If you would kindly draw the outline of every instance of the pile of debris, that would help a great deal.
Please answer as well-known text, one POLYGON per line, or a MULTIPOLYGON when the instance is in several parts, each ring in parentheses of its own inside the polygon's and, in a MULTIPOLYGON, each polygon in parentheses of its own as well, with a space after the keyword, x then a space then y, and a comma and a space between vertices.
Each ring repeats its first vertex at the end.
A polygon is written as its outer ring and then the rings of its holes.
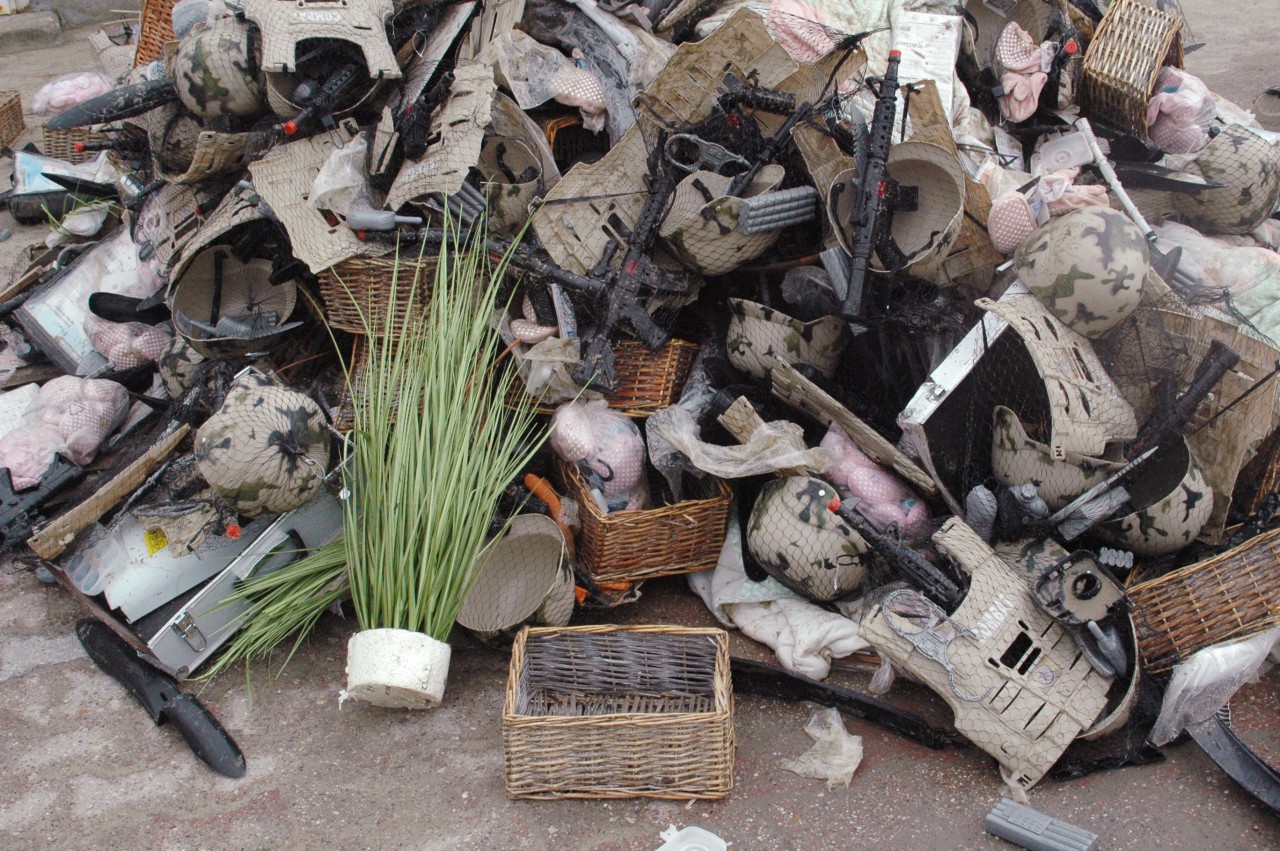
MULTIPOLYGON (((274 573, 342 535, 345 502, 363 493, 342 448, 358 434, 361 389, 462 252, 481 253, 502 283, 497 303, 475 304, 507 349, 477 370, 518 374, 502 401, 512 413, 536 407, 547 442, 494 505, 476 506, 492 536, 459 590, 457 623, 492 642, 533 623, 565 636, 576 607, 627 605, 652 578, 683 573, 719 621, 773 648, 781 668, 733 662, 737 690, 821 701, 934 745, 957 737, 824 680, 833 659, 873 649, 881 694, 899 672, 924 682, 954 710, 956 732, 995 758, 1018 793, 1045 777, 1159 758, 1154 748, 1188 729, 1258 798, 1280 807, 1274 771, 1238 769, 1252 755, 1215 713, 1267 657, 1280 622, 1275 516, 1280 485, 1280 138, 1182 69, 1185 23, 1175 0, 902 0, 600 3, 595 0, 147 1, 133 65, 113 80, 93 71, 52 82, 41 97, 47 151, 16 150, 9 209, 19 221, 58 220, 26 269, 0 293, 7 384, 0 528, 7 548, 26 543, 96 616, 164 672, 190 677, 263 608, 238 583, 274 573)), ((523 689, 556 666, 533 632, 521 632, 511 670, 523 689)), ((671 636, 592 634, 638 665, 657 665, 671 636)), ((508 764, 511 793, 537 798, 554 786, 514 780, 508 764)), ((726 783, 688 793, 723 796, 733 781, 730 725, 726 783)), ((324 600, 341 602, 347 584, 339 563, 324 600)), ((82 637, 101 654, 112 633, 85 627, 82 637)), ((508 696, 511 718, 542 703, 508 696)), ((103 63, 120 55, 103 34, 103 63)))

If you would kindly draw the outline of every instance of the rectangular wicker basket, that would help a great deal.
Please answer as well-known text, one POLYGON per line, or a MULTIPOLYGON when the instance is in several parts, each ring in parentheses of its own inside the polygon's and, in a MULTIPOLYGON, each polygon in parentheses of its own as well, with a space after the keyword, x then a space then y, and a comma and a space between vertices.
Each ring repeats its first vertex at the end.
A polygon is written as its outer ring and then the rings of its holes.
MULTIPOLYGON (((675 503, 647 509, 604 513, 591 497, 586 481, 576 467, 556 458, 556 470, 560 492, 580 503, 581 529, 576 539, 579 566, 598 582, 630 582, 671 575, 678 575, 714 567, 723 546, 732 492, 723 480, 710 477, 695 481, 696 496, 675 503)), ((660 476, 651 473, 650 488, 656 503, 666 487, 660 476)))
POLYGON ((411 303, 415 315, 424 314, 429 305, 436 269, 435 257, 409 258, 402 255, 398 262, 393 255, 388 257, 355 257, 340 262, 316 275, 320 293, 324 303, 326 320, 330 326, 354 334, 365 335, 369 329, 379 332, 386 327, 387 311, 391 309, 392 285, 395 280, 394 327, 402 326, 411 303))
POLYGON ((19 139, 26 127, 23 114, 20 92, 16 91, 0 91, 0 147, 7 147, 12 145, 19 139))
POLYGON ((1257 634, 1280 624, 1280 529, 1275 529, 1216 556, 1131 587, 1128 592, 1133 605, 1132 617, 1145 669, 1154 674, 1163 673, 1198 650, 1223 641, 1241 639, 1257 634))
MULTIPOLYGON (((605 395, 608 407, 633 418, 644 418, 675 403, 679 398, 700 347, 687 341, 672 339, 652 353, 645 344, 636 340, 622 340, 614 345, 615 362, 614 366, 618 389, 605 395)), ((554 413, 555 406, 539 405, 538 412, 546 414, 554 413)), ((523 387, 522 383, 512 385, 511 394, 520 393, 523 387)), ((516 408, 517 399, 510 397, 506 400, 509 408, 516 408)))
POLYGON ((1146 114, 1160 70, 1164 65, 1183 66, 1183 54, 1180 36, 1181 18, 1159 10, 1141 0, 1113 0, 1087 48, 1083 61, 1079 100, 1085 115, 1119 131, 1131 133, 1143 139, 1148 138, 1146 114))
POLYGON ((732 687, 727 633, 719 629, 648 626, 597 626, 525 629, 518 634, 513 649, 502 721, 507 793, 512 798, 545 799, 578 798, 600 799, 641 797, 675 799, 717 799, 725 796, 733 786, 734 740, 732 687))

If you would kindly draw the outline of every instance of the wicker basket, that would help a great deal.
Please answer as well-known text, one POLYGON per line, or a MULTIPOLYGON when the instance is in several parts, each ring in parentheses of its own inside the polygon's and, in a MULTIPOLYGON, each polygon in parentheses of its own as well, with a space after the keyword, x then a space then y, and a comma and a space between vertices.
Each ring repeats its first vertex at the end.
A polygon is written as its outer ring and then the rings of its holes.
POLYGON ((9 147, 19 139, 26 127, 23 115, 20 93, 16 91, 0 91, 0 147, 9 147))
POLYGON ((1183 54, 1180 36, 1181 19, 1138 0, 1113 0, 1085 53, 1079 97, 1081 107, 1086 114, 1109 127, 1147 139, 1147 110, 1161 67, 1168 65, 1183 67, 1183 54))
MULTIPOLYGON (((614 345, 617 391, 604 395, 609 407, 629 417, 644 418, 678 401, 700 346, 685 341, 673 339, 653 353, 640 341, 624 340, 614 345)), ((523 384, 513 383, 508 393, 507 408, 516 409, 518 401, 515 395, 523 392, 523 384)), ((555 406, 542 405, 537 408, 539 413, 554 414, 555 406)))
POLYGON ((176 39, 172 26, 172 12, 177 0, 144 0, 142 7, 140 27, 134 61, 134 67, 163 58, 165 44, 176 39))
POLYGON ((1133 603, 1133 619, 1145 668, 1152 673, 1163 673, 1196 651, 1223 641, 1246 638, 1280 624, 1280 528, 1254 538, 1224 553, 1130 588, 1128 593, 1133 603))
MULTIPOLYGON (((598 582, 636 581, 697 571, 715 566, 724 542, 731 492, 724 481, 711 477, 693 481, 698 492, 693 497, 676 503, 648 509, 604 513, 591 497, 586 482, 576 467, 556 458, 556 470, 560 492, 578 501, 580 506, 581 529, 576 540, 579 566, 598 582)), ((650 491, 656 495, 666 491, 664 480, 650 471, 650 491)))
POLYGON ((110 137, 104 133, 94 132, 85 127, 74 128, 66 130, 53 130, 44 125, 42 129, 43 137, 43 151, 45 155, 73 164, 80 164, 99 155, 97 151, 76 151, 76 143, 100 143, 109 141, 110 137))
POLYGON ((317 275, 320 294, 325 306, 326 320, 332 327, 355 334, 367 334, 366 319, 369 327, 376 331, 385 328, 392 291, 392 281, 396 278, 394 327, 402 327, 411 300, 415 315, 422 315, 428 306, 436 268, 435 258, 427 256, 411 259, 402 256, 398 262, 394 257, 383 258, 357 257, 342 261, 317 275), (415 282, 416 290, 411 290, 409 284, 415 282))
POLYGON ((510 797, 537 799, 585 798, 596 799, 642 797, 676 799, 722 799, 733 786, 734 741, 732 688, 727 634, 722 630, 655 626, 601 626, 525 629, 518 634, 513 648, 502 722, 507 792, 510 797))

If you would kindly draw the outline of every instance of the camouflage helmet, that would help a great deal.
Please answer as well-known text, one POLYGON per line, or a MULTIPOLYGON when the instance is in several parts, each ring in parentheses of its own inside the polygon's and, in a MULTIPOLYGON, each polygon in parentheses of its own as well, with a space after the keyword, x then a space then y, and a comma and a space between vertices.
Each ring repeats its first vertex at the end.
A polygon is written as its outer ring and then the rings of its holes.
POLYGON ((256 27, 233 17, 219 19, 208 26, 193 33, 179 43, 172 60, 170 70, 179 98, 189 111, 204 119, 228 116, 251 118, 261 115, 265 109, 265 94, 259 71, 260 37, 256 27))
POLYGON ((162 350, 157 361, 158 372, 170 398, 176 399, 190 387, 198 366, 205 361, 205 357, 180 335, 174 335, 162 350))
POLYGON ((1107 208, 1093 206, 1067 213, 1050 221, 1017 248, 1013 262, 1018 277, 1039 300, 1062 322, 1085 337, 1097 338, 1113 328, 1134 312, 1140 301, 1145 279, 1150 267, 1148 247, 1141 231, 1123 213, 1107 208))
POLYGON ((1243 126, 1228 125, 1198 153, 1187 169, 1201 174, 1205 178, 1225 185, 1221 188, 1206 188, 1193 193, 1174 193, 1174 206, 1189 224, 1202 231, 1213 234, 1246 234, 1261 224, 1276 210, 1280 192, 1280 150, 1243 126))
POLYGON ((749 553, 762 568, 786 587, 814 601, 827 602, 847 597, 857 591, 865 578, 868 546, 859 534, 827 507, 830 501, 838 496, 836 489, 825 481, 808 476, 794 476, 769 482, 759 493, 749 519, 746 542, 749 553))
POLYGON ((221 408, 196 432, 195 453, 197 468, 216 493, 247 518, 280 513, 300 507, 315 497, 322 487, 329 459, 330 438, 322 411, 317 404, 305 395, 284 388, 267 376, 252 372, 240 376, 232 385, 221 408))
POLYGON ((729 305, 731 314, 727 339, 728 356, 734 367, 756 378, 764 378, 778 359, 790 364, 803 363, 811 365, 828 378, 832 377, 850 335, 846 323, 838 317, 830 316, 807 322, 802 322, 777 310, 755 302, 730 298, 729 305))
POLYGON ((1214 494, 1201 465, 1184 440, 1178 440, 1163 457, 1151 461, 1128 489, 1131 503, 1137 508, 1132 513, 1100 524, 1095 530, 1099 538, 1131 550, 1139 557, 1155 557, 1175 552, 1190 544, 1208 521, 1213 511, 1214 494))

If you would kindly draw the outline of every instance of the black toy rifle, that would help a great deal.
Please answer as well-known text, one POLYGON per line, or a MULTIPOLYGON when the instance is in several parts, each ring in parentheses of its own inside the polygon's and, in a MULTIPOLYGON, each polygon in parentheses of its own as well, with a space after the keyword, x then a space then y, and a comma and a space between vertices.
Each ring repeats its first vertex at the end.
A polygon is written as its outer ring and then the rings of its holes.
POLYGON ((886 177, 886 168, 896 114, 896 98, 898 87, 898 70, 901 52, 893 49, 889 54, 886 72, 879 82, 876 104, 870 129, 865 169, 860 181, 851 224, 853 228, 849 281, 841 311, 845 321, 854 322, 861 314, 861 302, 873 248, 887 241, 887 217, 883 215, 886 198, 893 191, 886 177))
POLYGON ((1104 497, 1107 493, 1132 483, 1145 468, 1178 440, 1203 401, 1222 379, 1240 360, 1239 354, 1218 340, 1214 340, 1185 391, 1166 408, 1160 406, 1139 432, 1138 438, 1128 448, 1125 454, 1128 463, 1101 483, 1089 489, 1050 517, 1047 522, 1058 529, 1068 541, 1115 513, 1117 505, 1103 513, 1086 511, 1085 506, 1104 497))
POLYGON ((10 469, 0 467, 0 552, 24 542, 30 537, 40 516, 39 508, 55 494, 81 479, 85 474, 83 468, 59 454, 55 454, 52 462, 42 475, 39 484, 21 491, 14 491, 10 469))
POLYGON ((869 521, 848 504, 843 503, 837 496, 826 507, 847 523, 891 566, 927 597, 949 613, 954 612, 964 598, 960 588, 940 570, 921 555, 893 536, 880 531, 869 521))
POLYGON ((619 324, 625 320, 652 351, 669 340, 670 333, 657 325, 641 304, 642 293, 682 292, 685 286, 682 279, 658 267, 650 257, 669 200, 677 185, 665 158, 667 133, 660 130, 657 142, 649 153, 647 174, 645 180, 649 194, 628 239, 627 250, 620 265, 614 269, 608 267, 618 247, 617 241, 613 243, 592 272, 591 277, 603 279, 608 289, 608 301, 604 313, 586 344, 581 360, 572 375, 579 384, 609 391, 615 389, 614 355, 610 339, 619 324))
POLYGON ((314 92, 306 101, 303 110, 293 119, 285 122, 282 126, 285 136, 293 136, 305 125, 318 118, 326 130, 332 129, 335 125, 332 113, 351 88, 363 79, 367 79, 361 66, 354 63, 349 63, 343 66, 318 86, 314 92))

